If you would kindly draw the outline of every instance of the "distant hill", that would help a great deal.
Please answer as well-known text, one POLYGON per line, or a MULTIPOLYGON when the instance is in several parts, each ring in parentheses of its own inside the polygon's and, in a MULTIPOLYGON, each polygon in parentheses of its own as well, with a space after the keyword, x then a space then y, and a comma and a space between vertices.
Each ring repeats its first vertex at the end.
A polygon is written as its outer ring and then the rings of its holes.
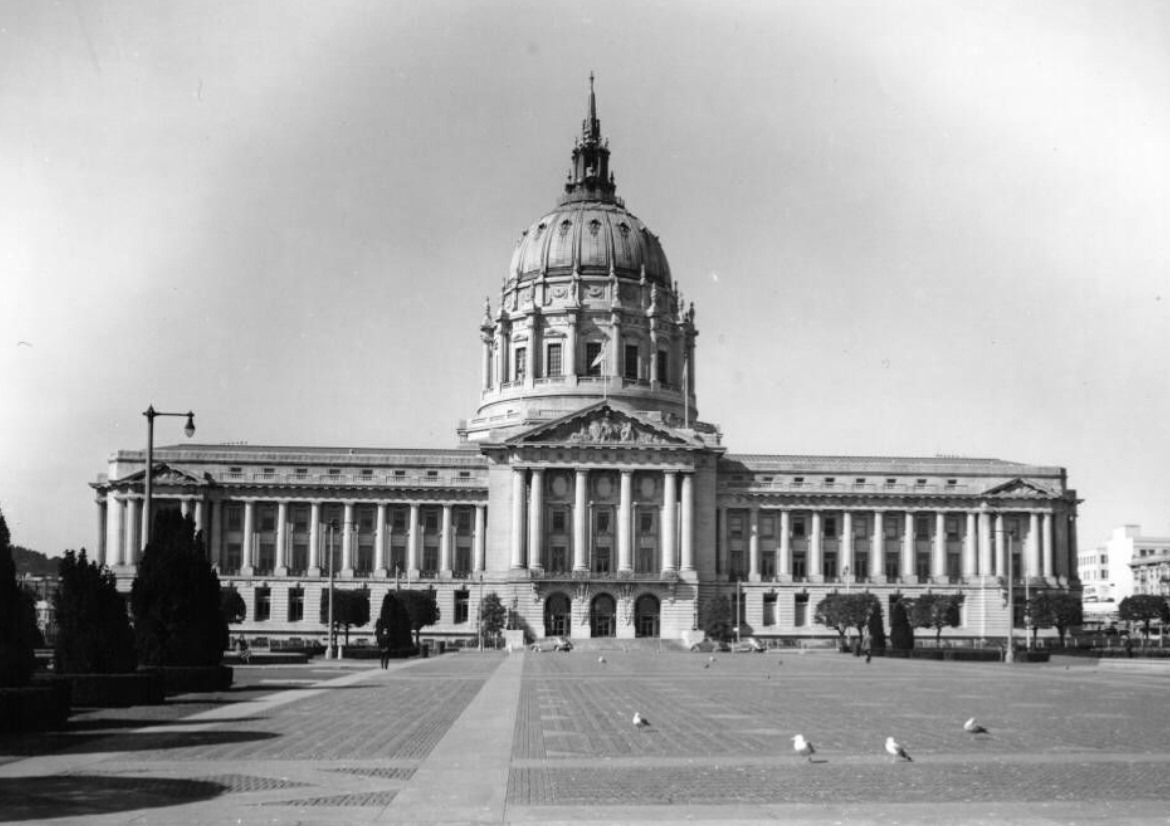
POLYGON ((56 577, 58 573, 58 559, 50 558, 43 554, 14 544, 11 548, 17 575, 42 576, 56 577))

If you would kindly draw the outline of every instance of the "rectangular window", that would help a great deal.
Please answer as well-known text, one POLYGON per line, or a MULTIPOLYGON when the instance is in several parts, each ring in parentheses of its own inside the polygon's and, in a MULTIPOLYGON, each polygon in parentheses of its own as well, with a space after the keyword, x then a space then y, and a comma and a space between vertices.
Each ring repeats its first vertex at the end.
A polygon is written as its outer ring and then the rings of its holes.
POLYGON ((466 624, 469 619, 469 590, 459 590, 454 593, 454 624, 466 624))
POLYGON ((824 483, 826 487, 831 487, 835 486, 836 481, 834 477, 825 477, 824 483))
POLYGON ((899 555, 896 553, 886 553, 884 559, 884 573, 888 580, 896 580, 900 574, 900 566, 899 555))
POLYGON ((564 545, 552 545, 549 563, 549 570, 554 573, 564 573, 568 571, 568 562, 566 548, 564 545))
POLYGON ((271 532, 275 530, 276 526, 276 506, 268 505, 259 506, 259 530, 262 532, 271 532))
POLYGON ((794 601, 794 626, 799 627, 805 627, 808 623, 808 616, 809 594, 796 594, 794 601))
POLYGON ((946 539, 955 540, 959 539, 959 523, 958 519, 951 517, 945 518, 945 527, 946 539))
POLYGON ((729 514, 728 527, 729 536, 737 538, 742 537, 744 530, 743 517, 738 514, 729 514))
POLYGON ((292 549, 292 557, 290 567, 290 574, 297 575, 302 574, 307 570, 308 554, 308 542, 307 538, 302 538, 294 542, 292 549))
POLYGON ((294 532, 302 533, 309 531, 310 515, 310 508, 306 506, 294 506, 292 509, 292 522, 294 532))
POLYGON ((803 516, 794 516, 792 519, 792 537, 802 538, 806 536, 805 519, 803 516))
POLYGON ((258 587, 255 591, 255 613, 254 617, 256 621, 266 621, 270 619, 271 611, 271 589, 268 587, 258 587))
POLYGON ((594 573, 609 573, 611 570, 611 548, 608 546, 599 546, 595 549, 594 558, 594 573))
POLYGON ((671 383, 670 377, 668 371, 668 355, 666 350, 659 350, 657 353, 657 380, 662 383, 671 383))
POLYGON ((439 530, 439 512, 432 509, 428 509, 423 512, 424 533, 429 534, 437 534, 439 530))
POLYGON ((764 626, 776 626, 776 614, 777 594, 765 594, 763 598, 763 612, 762 621, 764 626))
POLYGON ((288 615, 288 621, 293 622, 299 622, 303 620, 304 616, 304 588, 292 588, 289 592, 288 615))
POLYGON ((835 516, 826 516, 824 519, 824 536, 827 538, 832 539, 837 537, 837 520, 835 516))
POLYGON ((644 511, 639 514, 639 532, 643 535, 652 535, 654 532, 654 514, 651 512, 644 511))
POLYGON ((455 511, 455 524, 457 534, 466 536, 472 534, 472 511, 466 508, 462 508, 455 511))
POLYGON ((635 380, 639 378, 639 349, 638 345, 627 344, 624 349, 624 363, 623 375, 626 379, 635 380))
POLYGON ((824 555, 822 562, 822 575, 828 580, 834 580, 837 576, 837 554, 833 553, 829 553, 824 555))
POLYGON ((360 475, 363 480, 369 480, 373 478, 373 469, 361 469, 360 475))
POLYGON ((242 530, 242 507, 236 505, 226 507, 226 519, 227 529, 230 533, 242 530))
POLYGON ((553 534, 564 534, 567 530, 567 515, 565 510, 561 508, 555 508, 552 512, 551 529, 553 534))
POLYGON ((275 560, 275 541, 271 539, 260 541, 258 553, 258 560, 256 560, 256 574, 270 573, 274 570, 275 560))
POLYGON ((869 536, 869 524, 868 517, 861 515, 856 515, 853 520, 853 536, 856 538, 865 538, 869 536))
POLYGON ((276 473, 275 468, 271 467, 262 468, 262 477, 266 479, 271 479, 275 477, 276 473))
POLYGON ((771 579, 776 575, 775 564, 776 555, 774 551, 765 550, 760 552, 761 575, 766 580, 771 579))
POLYGON ((358 509, 358 521, 359 531, 363 533, 371 533, 374 531, 376 515, 375 509, 366 507, 358 509))
POLYGON ((896 478, 886 478, 885 483, 886 488, 892 488, 896 487, 897 483, 896 478))
POLYGON ((792 558, 792 574, 795 581, 804 581, 807 577, 806 554, 802 552, 794 552, 792 558))
POLYGON ((525 347, 516 347, 514 353, 514 381, 523 381, 526 375, 527 363, 527 352, 525 347))
POLYGON ((804 477, 798 477, 794 477, 793 482, 793 487, 802 487, 804 483, 804 477))
POLYGON ((597 529, 599 534, 610 534, 610 512, 607 510, 599 510, 597 513, 597 529))
POLYGON ((328 470, 328 477, 341 477, 341 470, 336 468, 328 470))
POLYGON ((301 479, 305 479, 308 475, 308 468, 296 468, 294 472, 296 478, 301 479))
POLYGON ((546 376, 553 377, 562 376, 562 345, 559 343, 549 343, 547 353, 546 376))
POLYGON ((585 373, 589 376, 602 376, 603 359, 602 346, 601 342, 587 342, 585 350, 586 352, 586 358, 585 373))
POLYGON ((915 517, 915 537, 918 539, 929 539, 931 534, 930 527, 930 520, 926 517, 915 517))
POLYGON ((775 519, 771 516, 759 516, 759 528, 761 538, 768 539, 774 538, 775 534, 775 519))
MULTIPOLYGON (((894 518, 889 518, 884 521, 883 526, 884 537, 889 540, 897 539, 899 535, 897 520, 894 518)), ((895 515, 889 515, 892 517, 895 515)))

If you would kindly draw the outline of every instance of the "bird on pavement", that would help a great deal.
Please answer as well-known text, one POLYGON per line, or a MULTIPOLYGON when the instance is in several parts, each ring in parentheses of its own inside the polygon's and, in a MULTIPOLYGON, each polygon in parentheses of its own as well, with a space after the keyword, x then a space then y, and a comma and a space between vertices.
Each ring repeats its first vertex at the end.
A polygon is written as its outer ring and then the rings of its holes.
POLYGON ((710 656, 708 662, 713 663, 716 661, 716 658, 714 655, 710 656))
POLYGON ((635 712, 633 719, 633 726, 641 728, 650 727, 650 723, 648 719, 642 716, 639 712, 635 712))
POLYGON ((603 664, 607 663, 606 662, 606 658, 603 656, 599 656, 598 659, 598 663, 603 664))
POLYGON ((911 757, 899 743, 891 736, 886 739, 885 749, 891 756, 898 760, 909 762, 913 762, 911 757))
POLYGON ((812 755, 815 754, 815 749, 810 741, 805 739, 802 734, 797 734, 792 738, 794 751, 798 754, 807 758, 809 762, 812 762, 812 755))
POLYGON ((974 717, 972 717, 965 723, 963 727, 966 732, 973 734, 985 734, 990 732, 982 725, 978 723, 974 717))

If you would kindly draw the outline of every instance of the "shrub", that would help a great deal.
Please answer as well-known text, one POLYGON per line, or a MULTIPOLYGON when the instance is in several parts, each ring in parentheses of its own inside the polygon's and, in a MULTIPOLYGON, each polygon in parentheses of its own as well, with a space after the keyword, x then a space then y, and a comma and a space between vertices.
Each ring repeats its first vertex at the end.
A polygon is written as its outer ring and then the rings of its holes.
POLYGON ((892 604, 890 618, 890 645, 893 650, 902 651, 911 651, 914 647, 914 635, 907 614, 906 608, 903 600, 899 599, 892 604))
POLYGON ((40 635, 36 624, 35 603, 31 595, 17 584, 9 531, 2 513, 0 513, 0 687, 17 687, 27 685, 35 668, 35 648, 40 635))
POLYGON ((228 643, 229 633, 220 608, 220 586, 218 577, 207 561, 200 535, 196 533, 193 520, 173 511, 161 511, 156 515, 151 541, 144 550, 131 593, 131 601, 139 662, 151 666, 219 666, 228 643))
POLYGON ((83 548, 78 555, 68 549, 58 564, 60 584, 54 600, 58 630, 54 652, 54 670, 60 674, 126 674, 134 671, 137 663, 133 634, 127 615, 125 598, 117 591, 115 577, 108 569, 88 560, 83 548))

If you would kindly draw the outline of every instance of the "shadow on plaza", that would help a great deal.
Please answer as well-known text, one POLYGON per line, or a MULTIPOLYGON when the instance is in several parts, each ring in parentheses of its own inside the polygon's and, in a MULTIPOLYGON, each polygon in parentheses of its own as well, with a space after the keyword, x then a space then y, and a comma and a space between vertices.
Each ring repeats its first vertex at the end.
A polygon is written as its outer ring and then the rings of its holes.
MULTIPOLYGON (((212 728, 192 731, 111 731, 112 728, 133 725, 140 727, 154 725, 184 725, 182 720, 169 723, 157 721, 93 721, 93 729, 71 727, 57 732, 0 737, 0 753, 23 758, 43 755, 151 751, 239 744, 273 739, 281 735, 271 732, 225 730, 212 728)), ((245 718, 222 722, 233 726, 244 724, 259 718, 245 718)))
POLYGON ((59 817, 79 817, 169 806, 211 799, 229 791, 229 787, 220 783, 202 780, 159 778, 140 778, 103 775, 59 775, 55 776, 12 778, 0 778, 0 810, 4 822, 37 821, 59 817))

